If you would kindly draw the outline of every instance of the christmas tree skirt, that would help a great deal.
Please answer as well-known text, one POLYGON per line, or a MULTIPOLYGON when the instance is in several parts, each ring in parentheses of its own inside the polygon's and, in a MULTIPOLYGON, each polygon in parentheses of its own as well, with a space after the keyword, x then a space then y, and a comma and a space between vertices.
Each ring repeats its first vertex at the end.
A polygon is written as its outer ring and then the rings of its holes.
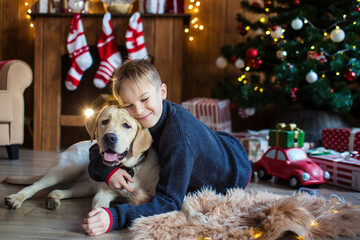
POLYGON ((359 237, 360 208, 337 197, 328 198, 312 196, 306 193, 298 193, 292 196, 278 195, 264 191, 244 191, 240 189, 229 190, 226 195, 220 195, 210 190, 206 189, 187 197, 188 201, 195 210, 204 213, 208 219, 208 224, 194 223, 188 222, 182 213, 176 211, 154 216, 138 218, 133 224, 129 232, 131 239, 223 239, 276 239, 282 236, 292 235, 299 239, 335 239, 341 237, 359 237))

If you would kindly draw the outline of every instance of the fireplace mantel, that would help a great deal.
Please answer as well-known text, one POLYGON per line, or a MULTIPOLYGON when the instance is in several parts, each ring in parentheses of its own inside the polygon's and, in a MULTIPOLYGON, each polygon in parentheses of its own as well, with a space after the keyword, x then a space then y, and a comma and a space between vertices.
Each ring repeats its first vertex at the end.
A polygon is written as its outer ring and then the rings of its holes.
MULTIPOLYGON (((61 90, 64 80, 61 73, 62 55, 67 54, 66 41, 71 21, 73 14, 33 14, 32 17, 35 22, 35 52, 34 75, 34 142, 33 146, 34 150, 60 150, 61 130, 61 126, 76 126, 83 125, 83 120, 81 116, 76 116, 62 115, 61 110, 61 101, 62 97, 61 90)), ((189 22, 190 14, 165 14, 159 15, 147 14, 143 14, 142 19, 144 27, 144 33, 145 41, 148 52, 153 58, 154 65, 156 66, 162 79, 168 85, 168 100, 178 103, 181 103, 182 86, 183 36, 183 26, 189 22)), ((102 14, 83 14, 81 16, 87 41, 89 46, 96 45, 101 30, 102 14)), ((118 45, 125 46, 125 35, 131 14, 112 15, 112 22, 116 41, 118 45)))

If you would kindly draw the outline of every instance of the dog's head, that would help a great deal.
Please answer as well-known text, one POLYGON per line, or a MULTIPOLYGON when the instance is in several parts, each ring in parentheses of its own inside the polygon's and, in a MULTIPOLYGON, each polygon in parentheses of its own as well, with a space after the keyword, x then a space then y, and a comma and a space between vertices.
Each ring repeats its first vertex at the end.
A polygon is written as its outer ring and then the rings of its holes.
POLYGON ((123 164, 132 156, 137 157, 141 153, 149 149, 152 143, 152 138, 148 129, 143 128, 139 122, 130 116, 128 112, 123 107, 113 105, 111 106, 106 106, 96 114, 86 119, 85 125, 87 130, 91 137, 91 140, 96 139, 105 164, 112 166, 123 164))

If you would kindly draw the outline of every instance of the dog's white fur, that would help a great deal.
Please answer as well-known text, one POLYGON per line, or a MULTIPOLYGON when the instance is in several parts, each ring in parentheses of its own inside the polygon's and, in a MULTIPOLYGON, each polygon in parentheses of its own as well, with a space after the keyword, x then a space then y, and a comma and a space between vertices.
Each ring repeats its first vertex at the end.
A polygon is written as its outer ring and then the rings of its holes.
MULTIPOLYGON (((92 204, 92 208, 105 207, 109 207, 111 202, 120 196, 123 201, 136 205, 150 201, 155 193, 155 187, 158 181, 160 168, 156 152, 151 146, 152 142, 151 136, 148 129, 143 129, 140 123, 130 116, 125 109, 117 106, 107 106, 98 113, 86 121, 86 127, 91 137, 91 141, 84 141, 74 144, 58 156, 57 163, 55 167, 49 169, 46 174, 38 176, 22 177, 7 177, 3 181, 14 184, 26 184, 30 185, 17 193, 10 195, 5 198, 5 205, 9 208, 13 209, 20 208, 25 200, 31 197, 36 193, 41 190, 60 183, 64 183, 68 182, 72 183, 70 188, 63 190, 54 190, 49 193, 47 197, 47 207, 50 209, 55 209, 59 207, 62 199, 81 197, 94 196, 92 204), (130 187, 134 188, 135 192, 131 193, 123 189, 114 190, 110 188, 104 183, 95 182, 89 176, 87 170, 89 162, 89 148, 95 143, 94 138, 96 139, 102 154, 109 147, 103 137, 108 133, 115 134, 117 141, 111 148, 116 153, 127 153, 125 157, 114 164, 133 168, 135 174, 133 178, 134 183, 129 183, 130 187), (135 166, 145 150, 148 150, 145 161, 138 166, 135 166)), ((203 214, 196 212, 184 201, 182 210, 188 220, 195 220, 206 223, 206 218, 203 214)))

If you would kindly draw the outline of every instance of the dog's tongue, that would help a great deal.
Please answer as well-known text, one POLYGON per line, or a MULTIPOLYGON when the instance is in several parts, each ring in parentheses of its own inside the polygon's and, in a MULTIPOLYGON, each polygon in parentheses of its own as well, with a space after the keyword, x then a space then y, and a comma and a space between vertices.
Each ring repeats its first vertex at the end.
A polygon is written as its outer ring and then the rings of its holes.
POLYGON ((114 162, 118 160, 118 156, 119 154, 112 152, 113 153, 108 152, 104 152, 104 157, 105 161, 110 162, 114 162))

